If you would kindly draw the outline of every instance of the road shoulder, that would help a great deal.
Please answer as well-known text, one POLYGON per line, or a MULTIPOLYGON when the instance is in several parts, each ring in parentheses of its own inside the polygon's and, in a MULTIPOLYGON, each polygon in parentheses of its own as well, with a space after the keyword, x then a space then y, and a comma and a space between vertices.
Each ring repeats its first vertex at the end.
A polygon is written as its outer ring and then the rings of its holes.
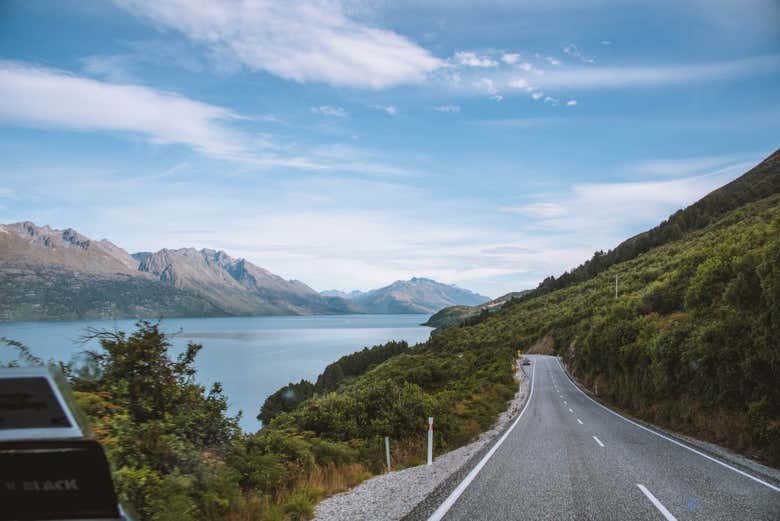
POLYGON ((491 447, 493 443, 511 424, 523 408, 530 392, 530 376, 520 366, 516 372, 520 383, 517 393, 491 429, 483 433, 476 441, 435 458, 433 464, 413 467, 376 476, 349 491, 332 496, 320 502, 315 511, 315 521, 344 521, 373 519, 404 520, 426 519, 491 447))

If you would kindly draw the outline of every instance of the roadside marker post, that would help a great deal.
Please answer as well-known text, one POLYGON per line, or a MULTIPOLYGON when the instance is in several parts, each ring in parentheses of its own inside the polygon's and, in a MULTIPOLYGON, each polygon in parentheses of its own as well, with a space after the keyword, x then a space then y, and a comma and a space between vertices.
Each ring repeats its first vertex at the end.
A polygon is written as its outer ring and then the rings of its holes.
POLYGON ((384 438, 386 457, 387 472, 391 471, 390 451, 389 442, 389 437, 385 436, 384 438))
POLYGON ((427 450, 427 465, 432 465, 433 437, 433 417, 428 417, 428 427, 427 450))

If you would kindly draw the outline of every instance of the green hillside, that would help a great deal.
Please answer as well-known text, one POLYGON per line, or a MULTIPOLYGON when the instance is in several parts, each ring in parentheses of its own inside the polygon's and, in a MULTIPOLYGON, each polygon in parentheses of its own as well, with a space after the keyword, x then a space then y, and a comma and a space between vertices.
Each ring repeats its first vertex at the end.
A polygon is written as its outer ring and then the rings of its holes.
POLYGON ((629 260, 612 266, 589 279, 546 294, 509 303, 502 310, 473 325, 444 331, 431 339, 431 349, 502 347, 509 345, 532 351, 542 347, 562 356, 577 377, 593 388, 600 397, 646 420, 695 435, 759 457, 776 466, 780 464, 780 298, 780 193, 734 209, 705 227, 629 260), (614 275, 620 279, 620 297, 614 297, 614 275))
POLYGON ((557 277, 550 276, 540 283, 538 288, 527 294, 524 298, 531 298, 587 280, 614 265, 634 258, 654 248, 674 241, 693 231, 700 230, 729 212, 745 204, 750 203, 780 192, 780 150, 778 150, 745 174, 709 194, 687 208, 679 210, 657 226, 626 240, 613 249, 605 253, 601 251, 594 253, 593 257, 581 265, 557 277))

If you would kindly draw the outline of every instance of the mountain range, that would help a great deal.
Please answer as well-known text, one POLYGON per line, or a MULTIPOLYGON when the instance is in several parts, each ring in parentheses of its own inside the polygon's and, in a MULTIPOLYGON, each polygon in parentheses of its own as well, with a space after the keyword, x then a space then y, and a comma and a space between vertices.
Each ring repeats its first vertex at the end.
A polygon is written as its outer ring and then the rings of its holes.
POLYGON ((59 230, 29 222, 0 225, 0 320, 25 320, 183 316, 273 315, 371 313, 432 313, 446 306, 484 302, 489 299, 465 290, 426 279, 398 281, 386 287, 364 293, 338 294, 331 292, 319 293, 300 281, 284 279, 244 259, 234 259, 223 251, 188 248, 143 252, 131 254, 106 239, 95 241, 72 229, 59 230))
POLYGON ((397 281, 387 286, 366 292, 354 291, 347 293, 336 290, 323 291, 320 295, 343 298, 350 301, 359 308, 369 310, 374 313, 434 313, 443 308, 456 305, 473 306, 482 304, 490 300, 488 297, 451 285, 442 284, 431 279, 415 277, 407 281, 397 281))

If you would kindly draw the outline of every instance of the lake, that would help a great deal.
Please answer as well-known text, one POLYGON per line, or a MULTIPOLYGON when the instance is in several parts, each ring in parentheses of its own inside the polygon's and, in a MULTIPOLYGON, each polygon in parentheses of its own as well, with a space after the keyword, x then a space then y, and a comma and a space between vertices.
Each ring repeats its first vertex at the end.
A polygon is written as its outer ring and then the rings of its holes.
MULTIPOLYGON (((406 340, 411 345, 428 339, 431 328, 419 325, 427 320, 429 315, 401 315, 358 315, 191 318, 167 319, 162 322, 162 330, 178 334, 172 338, 175 353, 181 352, 188 342, 202 343, 203 347, 196 360, 197 380, 208 388, 216 381, 222 382, 232 414, 243 410, 242 429, 255 432, 261 425, 255 417, 266 397, 288 383, 304 378, 313 382, 328 364, 349 353, 392 340, 406 340)), ((86 349, 94 349, 97 343, 82 345, 79 340, 88 327, 132 332, 134 320, 87 320, 55 322, 0 322, 0 336, 20 341, 29 347, 35 355, 42 358, 67 361, 86 349)), ((8 361, 7 350, 0 345, 0 360, 8 361)))

